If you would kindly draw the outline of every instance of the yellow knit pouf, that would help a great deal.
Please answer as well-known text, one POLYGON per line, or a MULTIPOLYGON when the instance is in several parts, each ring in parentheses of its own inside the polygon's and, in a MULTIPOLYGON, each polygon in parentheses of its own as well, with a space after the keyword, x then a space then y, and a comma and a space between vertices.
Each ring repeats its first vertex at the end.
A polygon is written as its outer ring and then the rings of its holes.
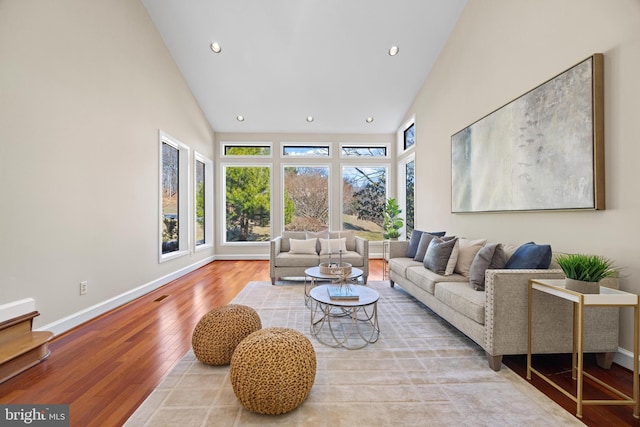
POLYGON ((192 348, 197 359, 205 364, 214 365, 225 365, 230 363, 232 355, 239 343, 249 335, 262 328, 260 317, 254 309, 243 305, 231 304, 213 309, 202 317, 194 329, 192 337, 192 348))
POLYGON ((260 330, 251 334, 238 345, 231 359, 230 378, 235 395, 246 409, 256 413, 273 415, 287 413, 298 407, 308 396, 315 380, 316 368, 316 355, 311 342, 301 333, 293 329, 272 327, 260 330))

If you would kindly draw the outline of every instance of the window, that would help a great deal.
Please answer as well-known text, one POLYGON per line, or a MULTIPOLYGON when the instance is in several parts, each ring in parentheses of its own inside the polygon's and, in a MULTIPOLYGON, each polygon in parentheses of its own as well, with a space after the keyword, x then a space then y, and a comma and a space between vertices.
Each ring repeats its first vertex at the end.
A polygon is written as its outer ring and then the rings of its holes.
POLYGON ((341 153, 342 157, 388 157, 388 150, 387 146, 373 146, 351 145, 341 145, 341 153))
POLYGON ((387 192, 387 166, 343 166, 342 171, 342 229, 348 229, 356 230, 356 235, 372 241, 382 240, 383 213, 387 192))
POLYGON ((283 157, 330 157, 330 148, 329 144, 310 144, 306 145, 296 144, 283 144, 283 157))
POLYGON ((414 227, 415 216, 414 212, 415 190, 415 160, 411 159, 410 161, 406 162, 405 166, 404 175, 405 202, 405 214, 406 236, 410 237, 414 227))
POLYGON ((415 123, 411 123, 404 131, 404 150, 406 150, 415 145, 415 123))
POLYGON ((213 162, 198 153, 195 153, 194 180, 194 229, 195 233, 194 240, 196 250, 200 250, 213 245, 213 162))
POLYGON ((223 150, 222 157, 270 157, 272 153, 272 148, 270 143, 222 143, 223 150))
POLYGON ((329 166, 284 166, 284 203, 283 207, 284 217, 284 230, 316 231, 329 228, 329 166))
POLYGON ((183 223, 182 218, 187 218, 189 193, 188 188, 188 165, 189 151, 188 147, 161 131, 159 137, 161 154, 160 159, 160 190, 161 194, 160 201, 160 262, 186 254, 188 250, 188 221, 183 223))
POLYGON ((271 235, 271 189, 271 168, 267 166, 225 165, 224 169, 225 209, 225 242, 268 242, 271 235))

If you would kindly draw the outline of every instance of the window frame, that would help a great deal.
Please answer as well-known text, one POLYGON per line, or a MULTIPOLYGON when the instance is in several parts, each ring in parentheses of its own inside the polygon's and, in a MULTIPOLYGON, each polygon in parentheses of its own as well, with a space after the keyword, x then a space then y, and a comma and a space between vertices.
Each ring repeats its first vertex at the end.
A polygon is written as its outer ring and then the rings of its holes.
POLYGON ((280 147, 280 159, 287 159, 287 161, 293 161, 293 159, 331 159, 333 156, 333 148, 332 143, 328 142, 281 142, 280 147), (328 155, 295 155, 293 156, 289 155, 285 155, 284 151, 286 147, 320 147, 328 149, 328 155))
POLYGON ((350 142, 341 142, 339 146, 340 159, 347 159, 351 160, 356 159, 362 159, 362 161, 369 161, 372 159, 386 160, 391 159, 391 145, 388 143, 368 143, 356 142, 358 143, 350 142), (384 156, 351 156, 343 154, 343 147, 364 148, 384 148, 386 153, 384 156))
POLYGON ((191 200, 192 196, 190 191, 192 174, 191 175, 190 148, 177 139, 160 129, 158 136, 159 158, 159 192, 158 236, 159 242, 158 249, 159 263, 161 263, 184 256, 189 254, 190 243, 192 232, 192 221, 183 219, 192 217, 190 213, 192 204, 191 200), (163 238, 163 201, 162 197, 163 189, 163 144, 167 144, 178 150, 178 250, 164 254, 162 250, 163 238))
POLYGON ((331 230, 332 195, 332 165, 329 163, 320 164, 308 163, 282 163, 280 172, 281 180, 281 186, 280 190, 282 194, 281 217, 281 230, 286 231, 285 216, 285 200, 284 196, 285 192, 285 178, 286 176, 285 169, 294 167, 297 168, 327 168, 328 204, 328 214, 327 227, 331 230))
POLYGON ((401 236, 407 236, 407 191, 406 166, 413 161, 414 165, 414 212, 413 225, 415 229, 415 186, 416 182, 415 175, 415 153, 412 153, 398 160, 398 202, 404 214, 404 222, 401 231, 401 236))
POLYGON ((414 151, 417 144, 416 133, 415 133, 417 128, 416 126, 415 115, 410 118, 410 119, 403 123, 396 133, 397 138, 397 152, 399 157, 406 153, 414 151), (414 127, 414 144, 407 148, 405 148, 404 141, 405 132, 412 126, 414 127))
POLYGON ((220 144, 220 157, 226 159, 269 159, 273 158, 274 147, 272 141, 253 141, 249 142, 243 141, 222 141, 220 144), (226 147, 269 147, 270 153, 267 155, 227 155, 225 151, 226 151, 226 147))
POLYGON ((225 162, 220 164, 220 171, 221 175, 220 180, 221 184, 220 205, 220 247, 226 247, 236 246, 245 247, 249 245, 260 246, 268 246, 273 235, 274 219, 274 168, 272 162, 225 162), (227 212, 226 207, 226 171, 228 167, 264 167, 268 168, 270 172, 269 177, 270 198, 269 202, 270 210, 270 233, 269 240, 265 241, 226 241, 227 234, 226 223, 227 212))
POLYGON ((194 151, 193 168, 193 214, 192 218, 194 223, 193 226, 193 250, 196 252, 214 247, 214 162, 197 151, 194 151), (205 168, 204 185, 204 203, 205 207, 204 230, 204 243, 198 244, 195 233, 197 228, 195 222, 197 221, 196 214, 197 189, 196 186, 197 181, 196 176, 197 166, 197 162, 203 163, 205 168))
MULTIPOLYGON (((385 191, 384 200, 386 201, 390 196, 390 192, 391 164, 387 163, 381 163, 371 162, 367 163, 363 162, 351 163, 345 162, 341 162, 339 166, 340 201, 341 201, 339 209, 339 230, 343 230, 344 214, 344 201, 345 197, 344 192, 344 186, 343 173, 345 168, 384 168, 386 180, 385 185, 385 191)), ((384 240, 381 232, 380 234, 380 240, 376 240, 368 239, 372 242, 380 242, 384 240)), ((370 158, 375 160, 375 157, 370 158)))

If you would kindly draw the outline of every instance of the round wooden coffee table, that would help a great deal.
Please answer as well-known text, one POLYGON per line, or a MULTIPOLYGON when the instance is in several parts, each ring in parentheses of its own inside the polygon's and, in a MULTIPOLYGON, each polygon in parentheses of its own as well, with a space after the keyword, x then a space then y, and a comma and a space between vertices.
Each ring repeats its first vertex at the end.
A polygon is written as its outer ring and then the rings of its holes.
POLYGON ((332 298, 330 293, 335 293, 341 285, 332 284, 316 286, 310 290, 310 331, 321 343, 333 347, 343 347, 349 349, 359 349, 376 342, 380 332, 377 313, 378 292, 366 286, 358 285, 343 285, 343 291, 345 287, 351 288, 349 292, 341 292, 347 296, 332 298))

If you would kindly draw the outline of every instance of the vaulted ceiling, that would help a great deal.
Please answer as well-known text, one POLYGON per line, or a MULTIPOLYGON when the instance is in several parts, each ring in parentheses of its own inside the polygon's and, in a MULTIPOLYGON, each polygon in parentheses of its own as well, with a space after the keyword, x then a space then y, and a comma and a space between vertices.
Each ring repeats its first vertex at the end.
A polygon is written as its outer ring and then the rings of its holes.
POLYGON ((467 0, 142 0, 169 50, 214 130, 218 132, 350 133, 392 133, 396 131, 444 45, 467 0), (220 53, 214 53, 210 45, 219 43, 220 53), (399 50, 394 57, 388 52, 395 45, 399 50))

